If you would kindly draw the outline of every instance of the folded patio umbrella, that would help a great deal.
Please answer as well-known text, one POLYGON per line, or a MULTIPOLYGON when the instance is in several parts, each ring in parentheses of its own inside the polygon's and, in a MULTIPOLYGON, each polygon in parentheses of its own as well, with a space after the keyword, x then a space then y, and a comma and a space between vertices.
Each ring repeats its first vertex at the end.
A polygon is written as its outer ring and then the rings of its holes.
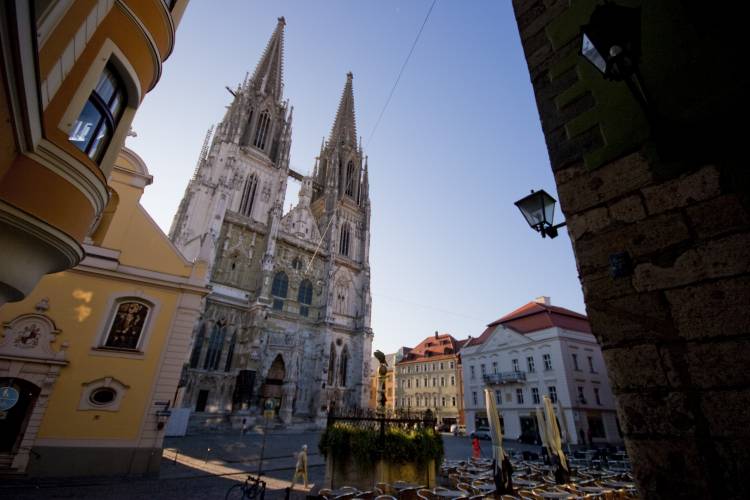
POLYGON ((562 483, 566 482, 569 477, 569 470, 566 457, 562 449, 562 442, 559 429, 556 420, 552 403, 548 396, 544 396, 543 401, 545 409, 548 445, 550 453, 557 457, 563 470, 559 471, 555 474, 557 482, 562 483))
POLYGON ((557 400, 557 405, 559 416, 559 420, 561 428, 561 435, 563 443, 570 443, 571 440, 568 428, 567 421, 565 414, 563 410, 562 404, 560 399, 557 400))
POLYGON ((493 457, 493 469, 496 488, 496 493, 501 494, 512 492, 512 481, 511 483, 512 471, 509 459, 503 448, 503 436, 499 413, 494 396, 493 391, 488 388, 484 388, 485 399, 492 441, 493 457))

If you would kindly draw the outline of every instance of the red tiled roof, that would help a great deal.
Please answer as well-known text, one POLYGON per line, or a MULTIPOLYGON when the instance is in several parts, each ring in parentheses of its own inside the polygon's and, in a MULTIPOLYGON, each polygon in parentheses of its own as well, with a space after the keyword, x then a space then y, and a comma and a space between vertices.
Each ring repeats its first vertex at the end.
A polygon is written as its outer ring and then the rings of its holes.
POLYGON ((496 326, 502 325, 523 334, 554 327, 587 333, 591 333, 590 325, 586 316, 568 309, 536 302, 530 302, 510 313, 491 323, 479 337, 471 340, 469 345, 476 345, 484 343, 489 337, 496 326))
POLYGON ((431 336, 426 338, 406 354, 400 363, 429 360, 439 360, 453 357, 458 353, 464 342, 457 340, 449 334, 440 334, 431 336))

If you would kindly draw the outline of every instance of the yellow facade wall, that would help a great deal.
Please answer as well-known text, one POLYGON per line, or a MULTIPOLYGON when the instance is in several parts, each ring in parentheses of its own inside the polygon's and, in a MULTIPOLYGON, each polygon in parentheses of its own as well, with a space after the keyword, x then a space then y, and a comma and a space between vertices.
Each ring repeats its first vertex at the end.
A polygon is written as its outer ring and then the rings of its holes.
POLYGON ((50 309, 46 313, 61 331, 55 343, 57 348, 65 343, 70 344, 66 351, 69 364, 63 368, 52 393, 37 438, 78 439, 116 439, 133 440, 138 437, 141 422, 149 402, 161 355, 171 323, 177 300, 177 292, 118 279, 106 279, 80 271, 72 270, 44 277, 32 293, 23 301, 5 305, 0 311, 0 320, 4 322, 34 310, 32 306, 44 298, 49 298, 50 309), (109 315, 108 301, 115 294, 122 293, 130 295, 141 291, 142 297, 159 303, 159 312, 149 320, 150 335, 144 356, 139 359, 117 357, 114 351, 97 351, 92 349, 106 329, 109 315), (77 410, 84 384, 103 377, 113 377, 129 387, 118 412, 77 410))

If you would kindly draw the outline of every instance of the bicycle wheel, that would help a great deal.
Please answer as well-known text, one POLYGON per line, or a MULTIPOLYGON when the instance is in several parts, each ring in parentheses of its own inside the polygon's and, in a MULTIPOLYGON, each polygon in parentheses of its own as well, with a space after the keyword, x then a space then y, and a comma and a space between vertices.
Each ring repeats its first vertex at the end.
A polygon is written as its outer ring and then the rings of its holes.
POLYGON ((245 484, 238 483, 229 488, 225 496, 225 500, 240 500, 245 498, 245 489, 244 491, 245 484))

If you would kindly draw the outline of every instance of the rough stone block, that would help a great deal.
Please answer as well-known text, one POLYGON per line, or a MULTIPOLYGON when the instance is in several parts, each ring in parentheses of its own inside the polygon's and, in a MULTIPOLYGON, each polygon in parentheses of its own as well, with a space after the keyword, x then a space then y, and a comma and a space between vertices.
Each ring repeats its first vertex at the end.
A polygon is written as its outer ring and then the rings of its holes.
POLYGON ((741 203, 737 195, 732 194, 718 197, 713 199, 687 208, 686 211, 692 228, 700 238, 706 238, 750 227, 750 213, 741 203))
POLYGON ((686 362, 691 384, 696 387, 705 389, 712 388, 733 388, 750 387, 750 340, 745 339, 727 341, 700 343, 689 343, 686 348, 686 362))
POLYGON ((581 176, 573 179, 569 182, 558 184, 558 192, 570 213, 577 213, 597 205, 604 203, 640 189, 650 184, 653 178, 647 160, 638 153, 633 153, 591 172, 589 175, 581 176))
POLYGON ((701 409, 708 425, 711 435, 715 437, 732 438, 743 438, 750 443, 750 411, 750 387, 743 390, 733 390, 711 391, 704 392, 701 397, 701 409))
POLYGON ((630 393, 620 394, 616 397, 619 418, 624 433, 628 436, 687 436, 695 431, 695 416, 690 408, 686 395, 681 392, 670 392, 668 393, 630 393))
POLYGON ((635 346, 603 349, 603 355, 612 387, 616 393, 636 390, 665 388, 669 386, 657 348, 653 345, 645 344, 635 346))
POLYGON ((670 337, 674 337, 676 330, 670 316, 669 304, 664 300, 660 292, 651 292, 604 300, 592 300, 587 303, 587 311, 590 322, 594 331, 598 333, 603 347, 615 347, 623 343, 658 342, 670 337))
POLYGON ((719 170, 714 166, 707 166, 691 174, 663 183, 642 189, 647 209, 650 214, 656 214, 672 209, 694 204, 699 201, 705 200, 719 195, 721 190, 719 170))
POLYGON ((671 288, 691 284, 704 279, 719 278, 743 274, 750 271, 750 233, 742 233, 711 241, 697 247, 689 249, 676 258, 672 266, 663 267, 650 263, 646 263, 636 266, 634 276, 633 283, 638 291, 646 291, 671 288))
POLYGON ((726 486, 725 498, 740 499, 745 499, 750 498, 750 481, 744 480, 738 480, 738 478, 750 478, 750 448, 747 444, 747 439, 743 438, 737 439, 727 439, 715 438, 713 441, 720 464, 719 467, 723 473, 723 477, 719 480, 726 486))
POLYGON ((628 439, 626 443, 629 456, 638 458, 632 461, 634 475, 638 480, 641 498, 654 499, 701 498, 714 498, 711 480, 706 474, 706 458, 696 442, 691 439, 628 439))
POLYGON ((672 290, 666 292, 666 297, 670 305, 672 317, 681 336, 687 339, 697 339, 711 337, 743 335, 750 333, 750 276, 732 279, 727 279, 695 286, 672 290))
POLYGON ((592 303, 597 301, 630 295, 636 292, 632 285, 632 280, 628 279, 613 279, 607 270, 601 271, 588 273, 581 277, 582 287, 586 303, 592 303))
POLYGON ((646 215, 646 212, 640 197, 641 196, 633 195, 613 203, 609 208, 610 214, 613 220, 617 222, 630 223, 645 219, 646 215))
POLYGON ((568 231, 572 239, 576 240, 587 233, 595 233, 607 227, 610 223, 608 211, 606 207, 598 207, 588 211, 575 215, 567 219, 567 225, 568 231))
MULTIPOLYGON (((685 241, 691 237, 682 216, 678 214, 664 214, 632 224, 599 232, 592 236, 585 238, 574 239, 574 245, 581 272, 586 274, 592 271, 608 268, 610 255, 626 251, 633 257, 640 257, 656 252, 685 241)), ((588 229, 585 223, 580 224, 575 220, 574 230, 588 229)), ((605 226, 605 221, 598 219, 593 219, 591 224, 596 223, 596 227, 605 226)), ((607 217, 606 224, 611 221, 607 217)))

